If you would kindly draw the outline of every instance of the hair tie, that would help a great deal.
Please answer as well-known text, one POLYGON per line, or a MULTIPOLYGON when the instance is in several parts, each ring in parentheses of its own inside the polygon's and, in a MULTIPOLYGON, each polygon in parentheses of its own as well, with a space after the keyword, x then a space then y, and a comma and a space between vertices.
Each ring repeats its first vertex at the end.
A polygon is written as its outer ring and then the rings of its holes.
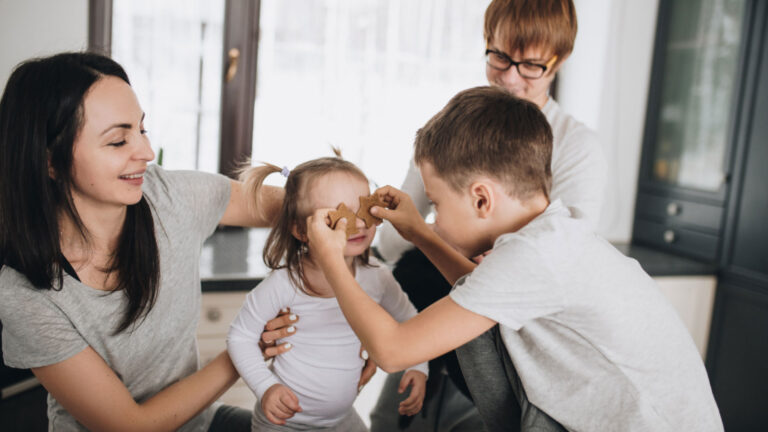
POLYGON ((287 166, 284 166, 280 172, 281 175, 287 178, 289 176, 290 172, 290 171, 287 166))

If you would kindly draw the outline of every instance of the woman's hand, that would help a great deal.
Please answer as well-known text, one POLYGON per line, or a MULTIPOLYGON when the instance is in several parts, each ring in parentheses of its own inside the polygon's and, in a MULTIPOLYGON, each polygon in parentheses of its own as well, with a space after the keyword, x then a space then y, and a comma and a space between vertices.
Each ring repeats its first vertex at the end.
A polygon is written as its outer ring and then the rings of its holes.
POLYGON ((431 230, 418 211, 409 195, 391 186, 383 186, 374 192, 386 203, 388 208, 384 208, 376 206, 371 207, 370 211, 373 215, 390 221, 395 228, 402 237, 409 242, 413 242, 414 238, 425 230, 431 230))
POLYGON ((296 413, 302 411, 298 399, 295 395, 287 386, 280 384, 273 384, 264 394, 261 401, 261 409, 269 421, 278 425, 284 425, 286 420, 292 417, 296 413))
POLYGON ((377 366, 374 361, 370 358, 368 353, 365 349, 361 347, 360 356, 365 362, 362 370, 361 377, 358 384, 358 394, 362 389, 371 379, 377 371, 377 366))
POLYGON ((291 344, 286 342, 276 346, 276 340, 285 338, 296 333, 296 328, 294 324, 298 321, 298 316, 294 314, 290 313, 290 308, 283 308, 277 316, 277 317, 267 322, 262 333, 259 341, 259 345, 265 360, 266 360, 286 352, 292 348, 291 344))
POLYGON ((343 252, 347 242, 346 226, 347 222, 345 218, 340 219, 333 230, 329 225, 329 218, 328 213, 334 209, 326 209, 317 210, 307 218, 307 230, 308 244, 310 248, 310 253, 315 257, 321 260, 325 258, 343 258, 343 252))
POLYGON ((411 388, 410 395, 399 404, 398 413, 404 415, 413 416, 421 410, 425 395, 426 381, 427 377, 424 373, 414 370, 407 370, 401 379, 397 393, 402 393, 410 386, 411 388))

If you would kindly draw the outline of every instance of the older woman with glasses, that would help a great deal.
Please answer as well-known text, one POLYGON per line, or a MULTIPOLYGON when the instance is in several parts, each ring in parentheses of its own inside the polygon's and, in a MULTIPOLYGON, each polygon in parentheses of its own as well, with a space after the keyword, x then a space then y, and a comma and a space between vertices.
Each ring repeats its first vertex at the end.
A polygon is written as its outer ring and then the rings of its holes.
MULTIPOLYGON (((548 92, 557 73, 572 52, 577 30, 576 12, 572 0, 493 0, 486 10, 484 32, 486 43, 486 76, 491 85, 502 87, 514 95, 537 104, 547 118, 553 133, 552 178, 551 199, 558 198, 596 226, 601 208, 606 171, 602 152, 596 135, 564 111, 548 92)), ((498 332, 496 327, 465 346, 430 363, 430 377, 422 413, 416 418, 398 418, 394 414, 400 401, 407 396, 398 394, 398 373, 388 377, 382 394, 372 416, 372 431, 421 430, 460 431, 489 430, 563 430, 559 424, 527 400, 524 388, 502 345, 498 332), (521 411, 511 412, 509 406, 520 405, 521 411)), ((421 252, 400 237, 391 224, 385 222, 377 249, 390 262, 397 262, 393 273, 420 311, 447 294, 451 288, 421 252)), ((401 189, 410 195, 422 214, 426 216, 431 210, 419 172, 411 161, 409 172, 401 189)))

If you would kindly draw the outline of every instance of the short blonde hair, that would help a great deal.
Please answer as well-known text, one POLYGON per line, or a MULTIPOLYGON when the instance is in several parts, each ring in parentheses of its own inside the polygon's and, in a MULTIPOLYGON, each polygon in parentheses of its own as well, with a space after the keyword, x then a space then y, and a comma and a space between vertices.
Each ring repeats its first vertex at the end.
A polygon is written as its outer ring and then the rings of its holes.
POLYGON ((486 10, 485 14, 484 35, 486 42, 489 47, 494 43, 509 54, 521 53, 530 48, 539 48, 551 50, 553 54, 558 56, 557 65, 572 52, 577 32, 577 21, 575 8, 572 0, 493 0, 486 10))

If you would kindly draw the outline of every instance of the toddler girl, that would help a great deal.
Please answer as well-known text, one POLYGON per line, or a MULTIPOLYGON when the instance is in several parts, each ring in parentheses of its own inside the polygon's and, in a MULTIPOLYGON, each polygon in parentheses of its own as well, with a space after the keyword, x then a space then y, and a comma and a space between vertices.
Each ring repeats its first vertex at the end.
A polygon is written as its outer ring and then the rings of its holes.
MULTIPOLYGON (((307 244, 306 219, 316 209, 344 205, 353 212, 359 212, 360 198, 369 196, 369 184, 365 175, 355 165, 340 158, 321 158, 301 164, 289 173, 287 169, 268 164, 247 169, 241 177, 249 194, 258 197, 264 180, 271 173, 280 172, 287 177, 283 207, 267 240, 263 254, 264 262, 274 271, 249 293, 241 310, 231 326, 228 336, 228 350, 237 369, 259 400, 253 411, 252 431, 287 430, 364 431, 366 427, 352 406, 358 391, 358 382, 364 361, 359 356, 361 344, 345 318, 330 287, 307 244), (258 345, 265 323, 287 307, 301 318, 301 331, 292 336, 292 349, 278 357, 268 366, 258 345)), ((416 311, 387 268, 370 255, 370 246, 376 231, 375 224, 368 226, 359 216, 346 222, 357 226, 358 232, 349 236, 344 253, 346 263, 363 289, 398 321, 404 321, 416 315, 416 311)), ((419 411, 423 400, 428 364, 423 363, 406 372, 401 381, 401 388, 411 387, 410 397, 404 401, 405 412, 410 416, 419 411)))

